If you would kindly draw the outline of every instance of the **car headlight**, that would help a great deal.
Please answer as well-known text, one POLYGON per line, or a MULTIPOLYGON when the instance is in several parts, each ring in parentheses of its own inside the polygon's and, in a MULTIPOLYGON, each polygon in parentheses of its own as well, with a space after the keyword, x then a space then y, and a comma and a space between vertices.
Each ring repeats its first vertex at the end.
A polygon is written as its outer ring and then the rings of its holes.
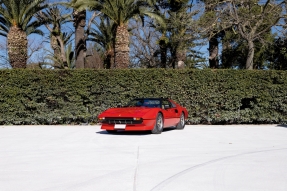
POLYGON ((105 117, 100 117, 98 118, 99 122, 101 122, 105 120, 105 117))

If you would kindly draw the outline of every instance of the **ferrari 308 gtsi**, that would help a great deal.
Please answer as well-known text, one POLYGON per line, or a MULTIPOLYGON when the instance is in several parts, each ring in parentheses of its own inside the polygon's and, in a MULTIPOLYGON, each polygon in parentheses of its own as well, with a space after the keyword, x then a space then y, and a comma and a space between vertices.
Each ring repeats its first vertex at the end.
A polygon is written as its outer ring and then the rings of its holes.
POLYGON ((170 99, 162 98, 137 98, 129 102, 126 106, 108 109, 100 114, 98 117, 99 121, 101 124, 101 129, 105 129, 108 133, 113 133, 119 130, 130 131, 144 131, 149 130, 155 134, 160 134, 163 130, 163 128, 171 127, 175 127, 177 129, 183 129, 185 126, 185 121, 188 117, 188 113, 186 109, 170 99))

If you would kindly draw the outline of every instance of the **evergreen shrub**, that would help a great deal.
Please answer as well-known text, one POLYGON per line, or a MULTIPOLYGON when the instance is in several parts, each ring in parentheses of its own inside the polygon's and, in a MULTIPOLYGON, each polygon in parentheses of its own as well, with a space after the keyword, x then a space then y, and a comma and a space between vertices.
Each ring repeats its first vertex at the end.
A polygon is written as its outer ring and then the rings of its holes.
POLYGON ((69 124, 96 123, 98 114, 108 108, 126 104, 130 99, 138 97, 169 97, 187 108, 189 113, 188 124, 232 124, 253 123, 257 124, 276 123, 287 123, 287 72, 283 71, 211 70, 205 70, 183 69, 179 70, 167 69, 133 69, 111 70, 19 70, 0 70, 0 125, 55 124, 69 124))

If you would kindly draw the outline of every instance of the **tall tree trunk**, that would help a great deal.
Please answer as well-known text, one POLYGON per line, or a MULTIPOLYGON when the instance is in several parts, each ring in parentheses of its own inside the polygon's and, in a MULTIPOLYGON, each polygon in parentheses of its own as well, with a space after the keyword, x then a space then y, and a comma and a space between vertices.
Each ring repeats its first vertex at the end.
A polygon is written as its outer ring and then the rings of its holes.
POLYGON ((159 40, 160 56, 161 61, 160 66, 160 68, 167 68, 167 44, 165 40, 165 38, 159 40))
POLYGON ((14 68, 26 68, 26 63, 28 58, 27 53, 27 44, 28 46, 27 36, 25 32, 21 29, 15 26, 12 26, 7 36, 8 46, 8 52, 10 63, 13 69, 14 68))
POLYGON ((219 45, 217 38, 217 36, 212 37, 209 41, 209 67, 212 68, 219 68, 219 65, 217 57, 218 57, 218 43, 219 45))
POLYGON ((229 42, 222 41, 222 68, 230 68, 231 66, 230 64, 232 63, 227 60, 229 60, 227 56, 227 51, 228 51, 230 47, 229 46, 229 42))
POLYGON ((172 50, 170 50, 171 52, 171 64, 173 69, 175 69, 176 65, 177 56, 176 53, 176 49, 172 50))
MULTIPOLYGON (((219 68, 219 65, 217 57, 218 57, 218 44, 219 44, 217 39, 218 35, 214 35, 216 36, 212 36, 209 40, 209 67, 212 68, 219 68)), ((206 5, 206 12, 208 12, 216 9, 216 4, 205 2, 207 1, 204 1, 206 5)))
POLYGON ((104 64, 104 68, 109 69, 114 68, 114 60, 115 62, 114 56, 115 58, 114 53, 114 49, 109 49, 111 50, 107 50, 107 52, 105 54, 104 64))
MULTIPOLYGON (((61 51, 60 46, 57 39, 54 35, 51 35, 50 40, 51 48, 53 49, 54 53, 54 58, 56 58, 56 60, 62 59, 61 58, 61 51)), ((54 63, 54 67, 57 68, 61 68, 61 63, 60 61, 56 61, 58 62, 54 63)))
POLYGON ((87 55, 85 61, 85 68, 96 69, 103 69, 104 67, 104 65, 100 56, 97 51, 93 46, 89 46, 87 51, 87 55))
POLYGON ((127 25, 121 25, 123 26, 118 26, 116 32, 115 51, 115 68, 128 68, 129 64, 130 64, 129 59, 129 51, 130 53, 129 44, 129 34, 128 30, 127 25))
POLYGON ((184 66, 186 59, 186 51, 184 50, 180 50, 178 49, 176 53, 176 64, 175 68, 184 68, 184 66))
POLYGON ((167 50, 166 46, 160 46, 160 50, 161 62, 160 68, 167 68, 167 50))
POLYGON ((64 41, 61 37, 61 27, 57 24, 56 24, 53 29, 54 32, 51 32, 51 46, 54 51, 54 55, 56 59, 56 60, 60 60, 55 65, 56 68, 63 68, 67 69, 68 67, 66 54, 65 50, 65 46, 64 41))
POLYGON ((173 47, 175 48, 171 48, 172 62, 172 66, 174 69, 177 68, 184 68, 184 63, 186 60, 186 49, 185 51, 184 46, 182 42, 178 42, 176 46, 173 47))
POLYGON ((251 70, 253 69, 253 66, 254 62, 253 64, 254 52, 254 42, 252 40, 248 40, 248 54, 246 62, 246 69, 251 70))
POLYGON ((63 40, 62 40, 60 36, 57 36, 57 39, 60 46, 61 57, 62 59, 64 69, 68 69, 67 56, 65 50, 65 45, 63 40))
POLYGON ((85 68, 86 46, 85 27, 86 25, 86 10, 81 11, 79 12, 76 10, 73 11, 73 12, 75 32, 75 62, 76 68, 85 68))

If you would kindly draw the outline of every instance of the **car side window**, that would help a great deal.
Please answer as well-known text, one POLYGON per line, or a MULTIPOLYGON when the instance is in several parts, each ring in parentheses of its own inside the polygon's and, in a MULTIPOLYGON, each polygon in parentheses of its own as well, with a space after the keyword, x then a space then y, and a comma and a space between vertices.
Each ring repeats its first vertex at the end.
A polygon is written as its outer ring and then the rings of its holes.
POLYGON ((166 108, 164 109, 168 108, 172 108, 177 107, 175 105, 168 100, 163 100, 162 102, 163 108, 166 108))
POLYGON ((169 107, 169 104, 167 100, 162 100, 162 108, 164 109, 169 107))
POLYGON ((176 108, 176 105, 173 103, 169 101, 170 104, 172 108, 176 108))

